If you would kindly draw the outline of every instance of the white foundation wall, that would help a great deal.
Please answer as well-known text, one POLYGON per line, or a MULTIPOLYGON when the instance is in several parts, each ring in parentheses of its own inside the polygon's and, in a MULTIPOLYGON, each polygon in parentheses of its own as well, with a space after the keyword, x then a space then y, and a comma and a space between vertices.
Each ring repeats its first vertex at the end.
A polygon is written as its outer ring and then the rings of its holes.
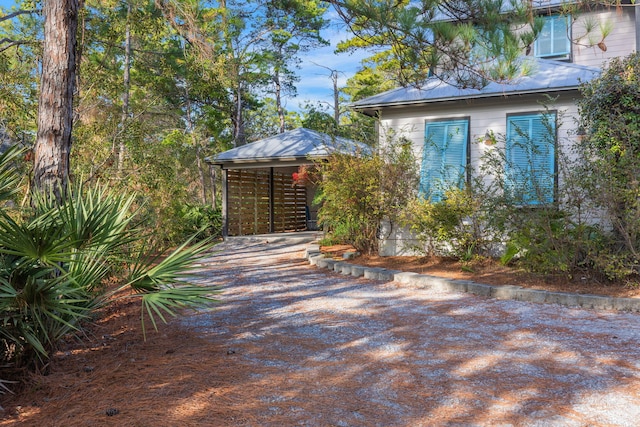
MULTIPOLYGON (((533 95, 494 99, 465 100, 446 103, 434 103, 422 107, 386 109, 381 112, 379 128, 381 141, 403 137, 410 141, 417 161, 421 162, 425 138, 425 124, 427 120, 446 120, 464 118, 469 118, 469 136, 470 170, 477 169, 480 165, 481 158, 487 150, 503 150, 506 131, 507 114, 513 114, 552 111, 556 111, 558 116, 557 137, 559 149, 565 151, 575 142, 578 112, 575 101, 579 94, 576 90, 561 95, 552 102, 543 95, 533 95), (497 144, 487 146, 483 141, 488 130, 493 132, 497 137, 497 144)), ((381 233, 380 254, 384 256, 412 255, 411 246, 416 243, 408 230, 387 223, 382 225, 381 233)), ((560 176, 558 185, 562 185, 562 177, 560 176)))
POLYGON ((419 244, 410 231, 406 228, 401 227, 388 221, 383 221, 380 230, 379 251, 379 255, 384 256, 416 256, 423 255, 423 253, 415 249, 415 246, 419 244))

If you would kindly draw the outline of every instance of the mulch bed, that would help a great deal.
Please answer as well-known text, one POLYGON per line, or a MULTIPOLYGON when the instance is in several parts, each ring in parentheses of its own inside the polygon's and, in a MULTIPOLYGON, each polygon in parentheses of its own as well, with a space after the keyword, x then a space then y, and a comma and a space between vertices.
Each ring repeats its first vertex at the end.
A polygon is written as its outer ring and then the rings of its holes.
MULTIPOLYGON (((454 279, 469 280, 492 285, 515 285, 535 289, 559 292, 568 292, 582 294, 592 294, 616 297, 640 298, 640 285, 620 282, 613 282, 591 276, 587 273, 571 276, 564 274, 536 274, 523 271, 519 269, 502 265, 497 260, 485 258, 466 263, 446 257, 406 256, 395 256, 385 257, 364 254, 347 261, 354 264, 379 267, 388 269, 427 274, 454 279)), ((321 251, 328 256, 341 260, 344 253, 356 251, 351 245, 321 246, 321 251)))

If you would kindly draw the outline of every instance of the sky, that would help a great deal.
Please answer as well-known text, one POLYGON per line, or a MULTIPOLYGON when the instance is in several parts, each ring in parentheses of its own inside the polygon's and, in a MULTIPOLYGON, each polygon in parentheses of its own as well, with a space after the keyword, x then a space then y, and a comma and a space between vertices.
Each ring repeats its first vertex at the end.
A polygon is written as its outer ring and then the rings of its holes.
MULTIPOLYGON (((298 92, 296 97, 285 99, 285 108, 290 111, 299 111, 307 103, 315 104, 320 103, 325 106, 333 106, 333 83, 330 69, 338 71, 338 87, 344 86, 348 78, 352 77, 358 69, 360 62, 366 55, 362 53, 358 54, 342 54, 338 55, 334 53, 337 43, 347 38, 347 34, 343 26, 339 25, 335 16, 330 14, 328 17, 333 23, 323 31, 323 37, 329 41, 331 45, 308 52, 302 56, 298 73, 300 80, 297 85, 298 92)), ((15 4, 13 0, 0 0, 0 7, 9 9, 15 4)))
POLYGON ((349 37, 343 26, 339 25, 334 18, 332 23, 323 33, 324 38, 330 41, 330 45, 308 53, 302 58, 301 69, 299 70, 298 95, 295 99, 287 101, 287 109, 296 111, 300 105, 307 101, 327 103, 333 106, 333 83, 330 69, 338 71, 338 87, 345 86, 347 79, 355 74, 360 65, 360 61, 368 55, 364 52, 353 54, 345 53, 335 54, 334 51, 338 43, 349 37))

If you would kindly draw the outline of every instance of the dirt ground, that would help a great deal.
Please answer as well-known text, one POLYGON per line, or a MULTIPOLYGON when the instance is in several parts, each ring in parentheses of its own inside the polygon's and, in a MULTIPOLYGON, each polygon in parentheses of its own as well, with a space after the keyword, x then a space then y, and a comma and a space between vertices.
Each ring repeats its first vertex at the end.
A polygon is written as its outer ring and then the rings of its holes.
MULTIPOLYGON (((599 312, 451 294, 426 295, 423 291, 362 279, 348 278, 311 267, 301 257, 302 246, 256 244, 248 246, 228 246, 205 263, 202 280, 217 283, 224 289, 217 309, 176 319, 142 339, 139 304, 123 299, 102 312, 83 338, 69 338, 54 355, 44 375, 34 375, 12 395, 0 396, 0 427, 9 426, 344 426, 521 425, 570 426, 635 425, 640 417, 640 348, 640 315, 628 313, 599 312)), ((547 282, 493 265, 473 267, 474 274, 446 261, 434 264, 420 259, 361 259, 353 261, 490 283, 521 284, 553 289, 558 280, 547 282)), ((638 297, 636 289, 608 286, 602 294, 638 297)), ((577 292, 596 293, 594 285, 583 279, 570 286, 577 292)), ((349 248, 332 247, 336 257, 349 248)))

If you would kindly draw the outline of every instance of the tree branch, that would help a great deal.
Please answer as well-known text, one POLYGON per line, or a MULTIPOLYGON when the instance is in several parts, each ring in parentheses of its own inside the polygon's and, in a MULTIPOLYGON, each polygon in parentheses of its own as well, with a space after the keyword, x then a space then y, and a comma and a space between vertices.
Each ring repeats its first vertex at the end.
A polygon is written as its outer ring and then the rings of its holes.
POLYGON ((20 10, 16 11, 4 16, 0 16, 0 22, 11 19, 15 17, 20 15, 27 14, 39 13, 42 11, 39 9, 33 9, 31 10, 20 10))
POLYGON ((15 40, 7 38, 2 38, 4 39, 0 39, 0 53, 1 53, 9 49, 14 46, 18 46, 24 44, 28 44, 29 42, 27 41, 15 40))
MULTIPOLYGON (((0 39, 0 53, 1 53, 15 46, 29 43, 28 41, 20 40, 15 40, 8 38, 0 39)), ((32 9, 30 10, 19 10, 0 17, 0 22, 1 22, 15 18, 17 16, 27 14, 39 13, 42 11, 39 9, 32 9)))

